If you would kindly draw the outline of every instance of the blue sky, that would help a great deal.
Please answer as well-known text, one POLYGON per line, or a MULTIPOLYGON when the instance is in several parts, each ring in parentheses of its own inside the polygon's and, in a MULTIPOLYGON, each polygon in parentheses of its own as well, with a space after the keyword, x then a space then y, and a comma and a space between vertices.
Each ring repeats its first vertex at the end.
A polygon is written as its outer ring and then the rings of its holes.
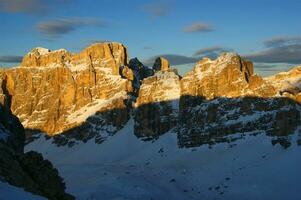
POLYGON ((260 66, 269 70, 274 62, 276 67, 280 63, 296 64, 301 63, 301 0, 229 0, 225 1, 217 0, 113 0, 30 0, 0 0, 0 17, 1 21, 0 32, 0 66, 7 66, 16 65, 16 61, 20 60, 20 57, 36 46, 41 46, 51 49, 64 48, 73 52, 79 51, 94 41, 117 41, 125 44, 129 48, 129 57, 137 57, 147 63, 151 62, 153 57, 159 55, 165 55, 174 65, 192 63, 204 56, 214 57, 222 51, 234 51, 245 57, 260 63, 265 63, 260 66))

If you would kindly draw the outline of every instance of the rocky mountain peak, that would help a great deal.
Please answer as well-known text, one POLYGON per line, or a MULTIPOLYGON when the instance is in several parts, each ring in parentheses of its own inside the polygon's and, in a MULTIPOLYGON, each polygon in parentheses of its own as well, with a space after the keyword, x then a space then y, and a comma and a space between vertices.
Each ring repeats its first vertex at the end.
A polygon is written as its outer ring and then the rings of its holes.
POLYGON ((292 99, 300 103, 301 103, 301 76, 300 78, 301 70, 301 65, 295 67, 289 71, 287 72, 282 72, 272 76, 265 78, 265 82, 266 81, 273 85, 279 93, 279 95, 281 95, 292 99))
POLYGON ((232 53, 224 53, 219 57, 215 60, 210 60, 209 58, 205 58, 200 61, 195 65, 194 69, 186 74, 181 81, 182 95, 199 96, 205 97, 206 99, 210 99, 223 96, 226 97, 235 97, 252 95, 261 96, 270 96, 275 94, 275 89, 271 85, 267 83, 260 77, 254 73, 253 66, 252 62, 242 59, 238 54, 232 53), (261 88, 264 87, 265 89, 261 88))
POLYGON ((43 47, 37 47, 33 49, 32 48, 31 52, 28 53, 30 54, 34 54, 38 56, 41 56, 49 53, 50 51, 51 53, 51 50, 43 47))
POLYGON ((170 68, 169 61, 163 57, 158 57, 158 59, 157 57, 153 66, 153 70, 156 71, 166 71, 170 68))
POLYGON ((58 66, 63 66, 67 61, 71 59, 71 55, 67 50, 63 49, 52 51, 48 49, 40 47, 39 47, 32 49, 29 53, 24 56, 22 61, 21 63, 21 67, 50 67, 60 65, 58 66))
MULTIPOLYGON (((72 54, 64 50, 49 51, 41 48, 37 48, 25 55, 20 67, 4 70, 0 72, 1 76, 7 80, 2 84, 11 96, 11 109, 13 113, 19 117, 23 125, 28 129, 41 130, 51 135, 62 132, 85 122, 88 117, 99 111, 103 111, 109 109, 125 107, 128 91, 131 90, 131 80, 123 79, 119 74, 119 65, 127 65, 127 51, 126 47, 119 43, 98 43, 90 46, 82 51, 78 54, 72 54), (94 107, 89 110, 83 109, 86 107, 94 107), (77 119, 75 120, 73 114, 77 113, 77 119)), ((122 116, 127 116, 123 112, 122 116)))
POLYGON ((115 42, 106 42, 102 43, 96 43, 91 45, 85 49, 80 52, 80 53, 73 56, 72 60, 72 64, 75 65, 79 65, 87 63, 94 67, 111 67, 112 71, 112 74, 117 75, 119 75, 119 66, 123 66, 127 65, 128 61, 128 56, 127 49, 123 44, 115 42))
MULTIPOLYGON (((42 131, 50 135, 64 133, 80 135, 80 137, 89 138, 103 133, 99 130, 115 132, 122 127, 133 113, 135 121, 135 134, 141 136, 155 136, 163 133, 175 126, 180 117, 179 113, 184 113, 188 109, 203 104, 201 100, 212 101, 223 98, 228 102, 243 98, 250 97, 260 99, 269 99, 284 95, 296 101, 300 98, 300 92, 298 88, 300 84, 300 71, 296 69, 284 74, 265 79, 254 73, 253 63, 242 58, 237 53, 225 53, 214 60, 207 58, 198 61, 193 69, 181 78, 175 70, 170 68, 168 60, 162 57, 157 58, 152 68, 143 65, 136 57, 128 61, 127 47, 119 43, 94 43, 77 54, 72 54, 64 50, 50 51, 38 48, 25 56, 20 67, 0 71, 2 86, 11 97, 11 107, 12 113, 19 117, 23 125, 27 129, 42 131), (290 80, 288 91, 281 88, 284 84, 285 80, 290 80)), ((250 111, 251 108, 242 108, 250 111)))

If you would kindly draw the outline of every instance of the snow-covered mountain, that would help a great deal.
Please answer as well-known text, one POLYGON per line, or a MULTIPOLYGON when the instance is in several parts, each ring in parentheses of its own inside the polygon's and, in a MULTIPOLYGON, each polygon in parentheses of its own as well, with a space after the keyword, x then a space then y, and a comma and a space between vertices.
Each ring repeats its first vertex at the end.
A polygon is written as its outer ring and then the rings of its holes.
POLYGON ((240 140, 212 145, 204 145, 193 148, 179 148, 177 144, 177 135, 174 129, 153 141, 142 141, 133 135, 134 127, 134 120, 130 119, 123 129, 99 145, 93 139, 86 142, 80 142, 72 147, 64 146, 55 146, 53 138, 47 138, 43 135, 26 146, 26 151, 35 150, 40 152, 56 166, 64 178, 68 192, 75 195, 76 199, 165 199, 169 198, 174 199, 244 199, 248 200, 259 199, 273 199, 277 200, 288 199, 297 200, 301 198, 300 191, 301 178, 299 171, 301 165, 300 148, 297 144, 299 132, 287 138, 291 144, 290 148, 285 148, 278 144, 272 145, 277 138, 267 137, 263 132, 255 136, 251 133, 238 134, 234 135, 240 140))
MULTIPOLYGON (((301 80, 300 65, 291 71, 264 78, 254 73, 253 64, 234 53, 224 53, 215 60, 204 58, 197 63, 193 69, 182 77, 169 64, 165 58, 158 57, 152 68, 145 66, 136 58, 129 60, 127 49, 122 43, 105 43, 93 44, 78 54, 72 54, 63 49, 54 51, 42 48, 35 48, 25 56, 20 67, 0 71, 0 97, 9 95, 11 113, 17 116, 26 130, 27 136, 26 152, 33 150, 41 153, 53 163, 65 180, 68 192, 75 195, 77 199, 267 199, 300 199, 298 192, 301 177, 298 172, 301 162, 299 156, 301 141, 301 113, 300 88, 301 80)), ((5 102, 0 98, 1 104, 5 102)))

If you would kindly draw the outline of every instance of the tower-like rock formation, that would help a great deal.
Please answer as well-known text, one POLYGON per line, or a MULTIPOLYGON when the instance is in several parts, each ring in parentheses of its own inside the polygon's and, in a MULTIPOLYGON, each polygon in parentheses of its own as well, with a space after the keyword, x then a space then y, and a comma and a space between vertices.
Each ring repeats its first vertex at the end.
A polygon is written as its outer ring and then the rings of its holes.
POLYGON ((156 71, 168 71, 169 67, 170 69, 169 61, 163 57, 158 57, 158 59, 157 57, 153 66, 153 70, 156 71))

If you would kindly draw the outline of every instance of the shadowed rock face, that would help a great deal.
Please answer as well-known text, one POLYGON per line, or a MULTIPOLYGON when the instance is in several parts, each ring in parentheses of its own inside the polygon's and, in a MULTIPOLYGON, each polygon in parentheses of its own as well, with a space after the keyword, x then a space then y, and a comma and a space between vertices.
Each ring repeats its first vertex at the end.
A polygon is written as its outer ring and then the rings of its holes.
POLYGON ((64 50, 51 51, 41 48, 37 48, 25 56, 20 67, 1 71, 0 81, 2 88, 11 98, 11 111, 20 118, 23 125, 28 130, 45 132, 52 136, 57 133, 64 133, 55 137, 57 142, 62 145, 66 144, 71 145, 68 141, 72 138, 84 141, 94 138, 96 142, 100 143, 107 137, 107 133, 114 134, 128 121, 131 112, 134 118, 135 136, 146 138, 155 138, 173 128, 177 131, 181 146, 190 146, 186 141, 197 141, 201 138, 212 138, 204 135, 210 135, 215 138, 220 134, 225 135, 240 132, 249 132, 255 128, 272 135, 285 135, 291 133, 297 128, 300 121, 300 107, 298 103, 300 94, 300 72, 299 68, 264 79, 253 72, 252 62, 242 59, 239 55, 232 53, 223 54, 215 60, 205 58, 198 62, 193 69, 181 78, 169 65, 168 61, 161 57, 157 58, 152 70, 145 66, 136 58, 131 59, 128 64, 127 49, 120 43, 101 43, 92 45, 78 54, 72 54, 64 50), (289 86, 284 87, 289 78, 289 86), (283 116, 289 116, 288 120, 283 116))
POLYGON ((152 76, 144 79, 139 91, 139 95, 136 102, 135 119, 135 134, 139 137, 156 137, 175 127, 177 128, 179 141, 180 146, 189 146, 190 143, 201 144, 202 142, 207 143, 213 138, 230 134, 255 131, 260 132, 264 131, 268 134, 273 135, 285 135, 293 133, 300 123, 300 107, 297 103, 286 98, 279 98, 279 93, 272 83, 263 79, 253 72, 253 66, 251 62, 242 59, 239 55, 231 53, 225 53, 215 60, 205 58, 197 63, 193 70, 187 73, 182 79, 170 70, 157 72, 152 76))
POLYGON ((4 143, 4 144, 18 152, 23 152, 24 148, 24 142, 25 138, 24 133, 24 129, 17 117, 12 114, 10 109, 11 103, 11 97, 10 95, 4 86, 6 82, 7 81, 5 77, 1 77, 0 81, 1 85, 0 92, 0 137, 0 142, 4 143))
POLYGON ((24 154, 23 150, 25 138, 23 126, 22 126, 17 117, 12 114, 9 108, 10 102, 10 95, 9 97, 4 90, 4 94, 0 98, 5 101, 0 103, 0 175, 0 180, 16 186, 24 188, 25 190, 48 198, 54 200, 70 200, 75 198, 65 192, 65 185, 62 178, 59 175, 57 171, 48 160, 44 160, 41 154, 32 151, 24 154))
POLYGON ((199 146, 203 144, 211 144, 221 141, 219 142, 231 141, 231 137, 229 140, 225 139, 226 136, 236 134, 259 134, 263 133, 272 136, 286 136, 294 133, 301 128, 301 105, 292 100, 287 98, 266 98, 252 97, 230 98, 218 98, 211 100, 207 100, 203 97, 182 96, 180 102, 189 102, 190 106, 185 103, 180 106, 180 111, 178 129, 178 142, 180 147, 190 147, 199 146))
POLYGON ((179 108, 177 100, 180 98, 180 77, 176 73, 171 70, 167 71, 157 71, 154 75, 143 80, 142 84, 139 91, 139 95, 136 101, 135 106, 134 119, 135 117, 135 134, 140 137, 156 137, 164 133, 169 130, 176 125, 177 121, 178 111, 179 108))

